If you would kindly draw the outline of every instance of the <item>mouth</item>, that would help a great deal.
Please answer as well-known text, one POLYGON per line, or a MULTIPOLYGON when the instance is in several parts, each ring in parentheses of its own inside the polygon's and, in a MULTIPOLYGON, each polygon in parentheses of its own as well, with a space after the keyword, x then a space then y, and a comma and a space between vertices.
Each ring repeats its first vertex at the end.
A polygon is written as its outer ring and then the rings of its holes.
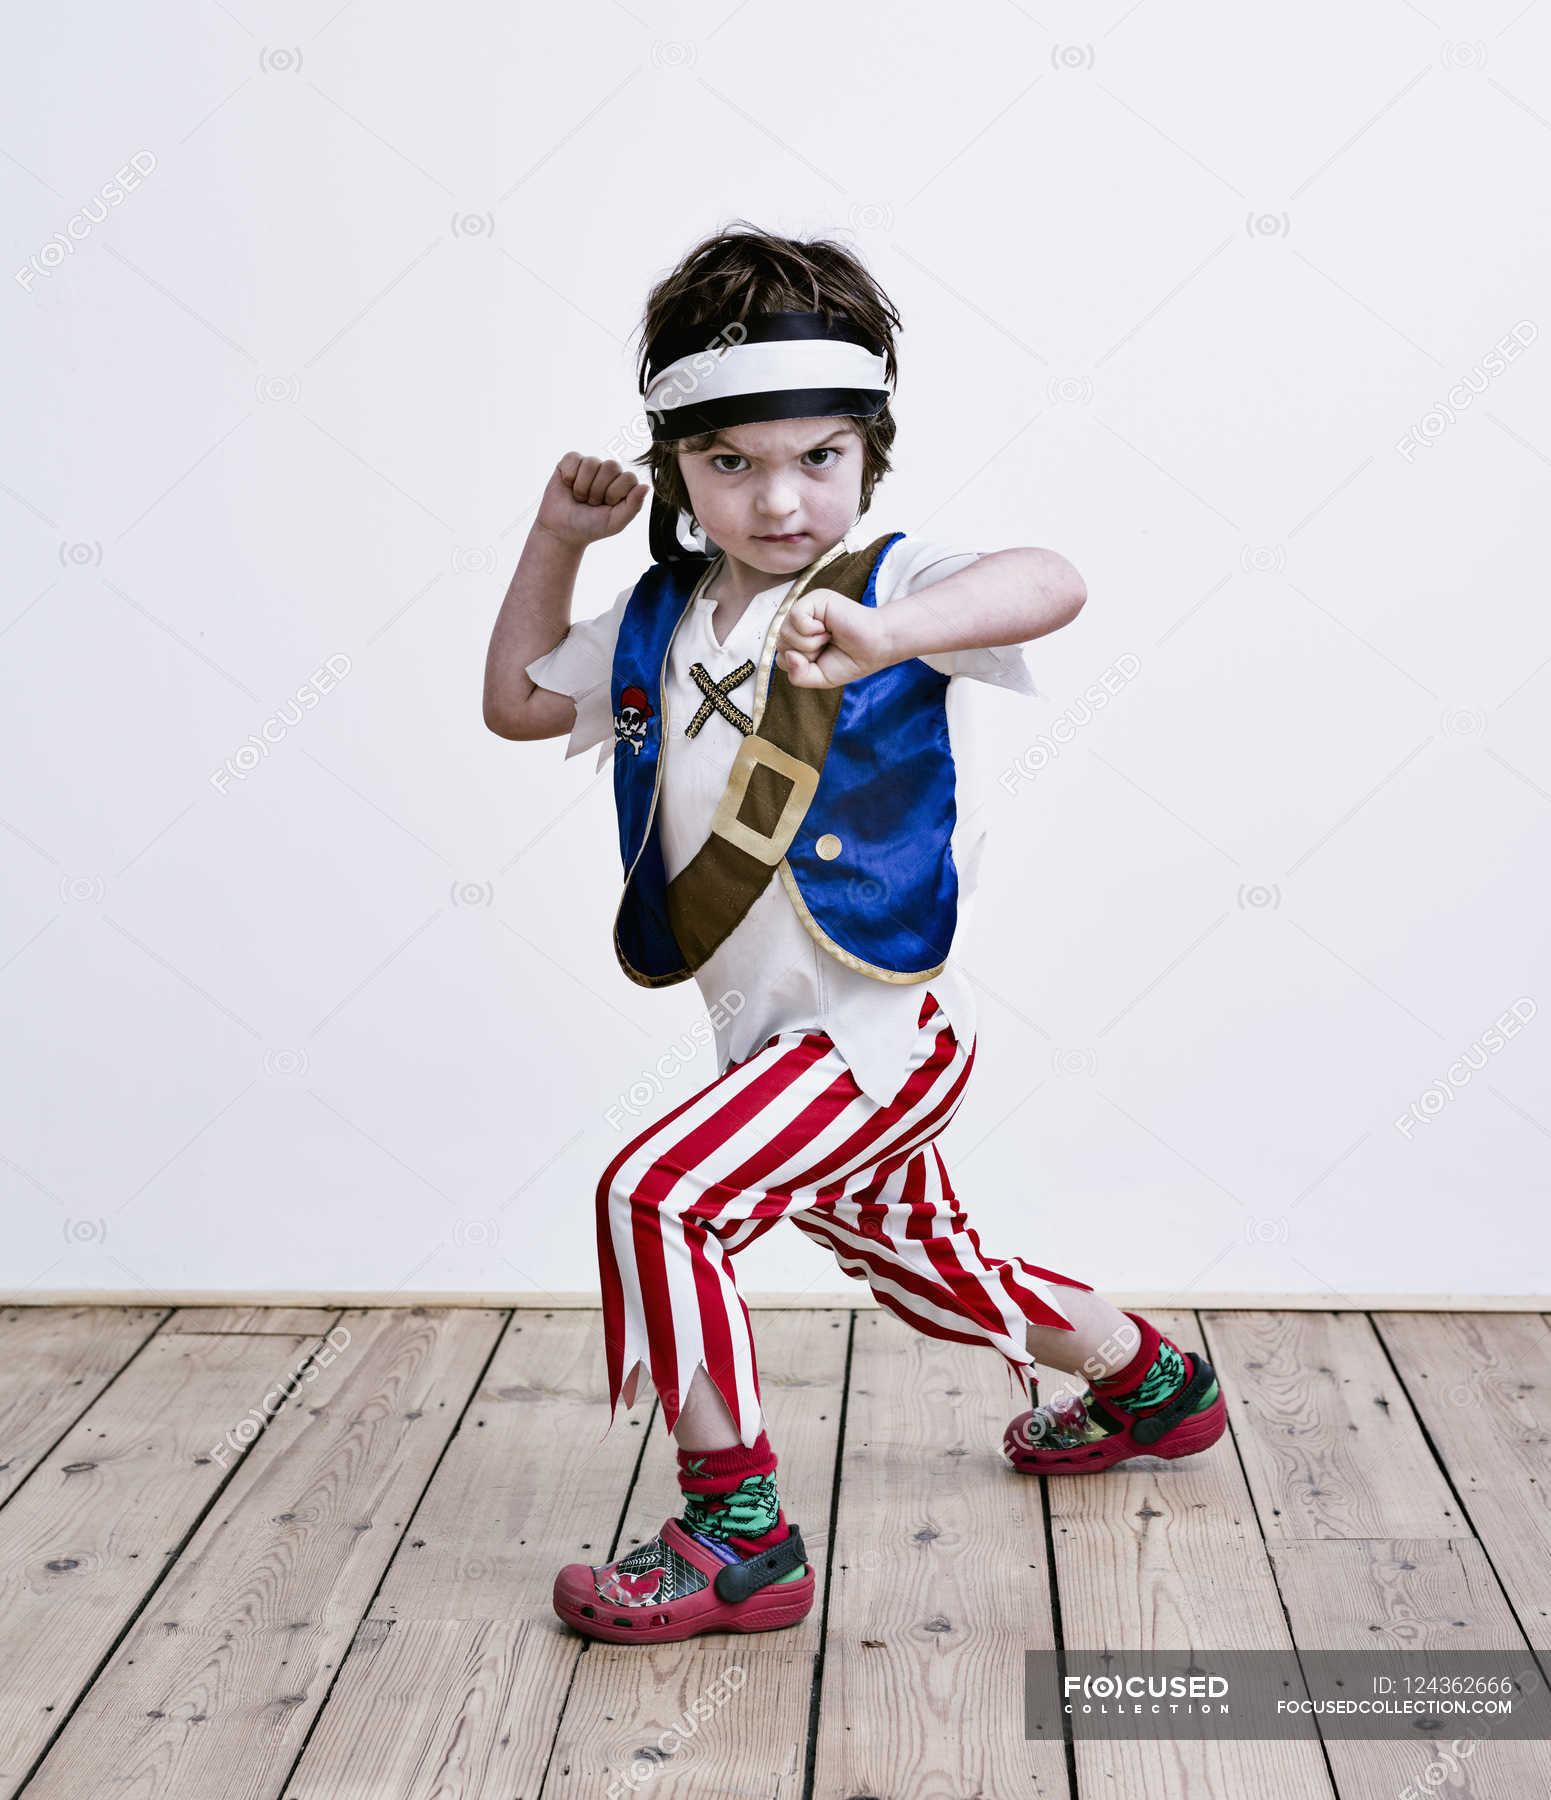
POLYGON ((758 541, 777 543, 794 543, 802 540, 808 534, 800 532, 782 534, 755 534, 758 541))

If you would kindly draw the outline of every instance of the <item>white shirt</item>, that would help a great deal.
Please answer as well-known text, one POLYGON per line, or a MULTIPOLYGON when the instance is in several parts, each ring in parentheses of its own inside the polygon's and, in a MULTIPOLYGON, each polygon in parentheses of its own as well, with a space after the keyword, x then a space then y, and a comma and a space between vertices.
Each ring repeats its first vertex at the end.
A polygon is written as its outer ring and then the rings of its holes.
MULTIPOLYGON (((694 976, 711 1014, 720 1072, 751 1055, 778 1031, 821 1029, 831 1036, 862 1091, 884 1106, 905 1080, 924 994, 934 993, 964 1047, 975 1039, 976 1015, 972 989, 950 958, 938 975, 916 983, 882 981, 839 962, 805 928, 778 874, 773 871, 768 886, 694 976)), ((792 583, 790 579, 756 594, 721 645, 712 634, 713 599, 696 598, 674 636, 666 674, 670 742, 664 741, 656 818, 667 881, 671 881, 704 843, 741 741, 739 729, 713 709, 694 738, 685 732, 705 697, 689 672, 697 661, 718 681, 747 660, 758 666, 769 627, 792 583)), ((985 839, 978 803, 965 676, 1037 697, 1021 644, 932 653, 920 659, 950 679, 944 700, 955 767, 956 820, 950 842, 959 880, 956 934, 965 928, 985 839)), ((633 584, 600 617, 575 623, 557 648, 526 666, 534 683, 574 699, 577 710, 565 757, 599 744, 599 769, 615 750, 611 679, 616 636, 633 584)), ((875 585, 876 605, 920 591, 968 566, 982 554, 906 537, 888 550, 875 585)), ((752 718, 755 675, 751 675, 727 696, 752 718)))

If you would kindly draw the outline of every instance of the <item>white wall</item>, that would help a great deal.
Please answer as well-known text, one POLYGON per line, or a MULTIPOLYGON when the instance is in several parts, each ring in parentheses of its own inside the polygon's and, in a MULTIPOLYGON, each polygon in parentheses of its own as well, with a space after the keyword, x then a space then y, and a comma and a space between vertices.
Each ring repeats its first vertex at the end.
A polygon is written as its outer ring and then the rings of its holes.
MULTIPOLYGON (((1529 1294, 1546 1290, 1551 981, 1545 922, 1551 814, 1546 158, 1551 145, 1551 8, 1020 6, 1010 4, 418 6, 53 7, 17 20, 5 66, 4 764, 0 994, 9 1025, 0 1118, 4 1291, 566 1291, 594 1286, 592 1186, 620 1140, 605 1111, 699 1015, 695 989, 637 990, 615 968, 609 935, 620 881, 608 774, 484 730, 479 695, 487 635, 548 471, 566 449, 601 452, 637 417, 631 336, 647 286, 705 231, 740 216, 789 233, 848 233, 905 314, 896 466, 866 523, 974 546, 1054 545, 1085 573, 1088 608, 1033 654, 1044 701, 985 691, 986 886, 960 950, 982 996, 977 1071, 942 1149, 984 1242, 1112 1290, 1529 1294), (343 676, 255 768, 219 788, 211 781, 330 659, 343 676), (1421 1097, 1518 1000, 1535 1015, 1433 1116, 1421 1097), (1122 657, 1135 676, 1035 774, 1039 742, 1122 657), (146 173, 55 267, 48 246, 134 157, 146 173), (1452 418, 1439 408, 1497 349, 1514 352, 1452 418)), ((795 1231, 772 1233, 739 1262, 745 1288, 859 1292, 795 1231)), ((577 614, 597 613, 647 563, 646 517, 587 557, 577 614)), ((661 1097, 664 1111, 716 1073, 706 1051, 661 1097)))

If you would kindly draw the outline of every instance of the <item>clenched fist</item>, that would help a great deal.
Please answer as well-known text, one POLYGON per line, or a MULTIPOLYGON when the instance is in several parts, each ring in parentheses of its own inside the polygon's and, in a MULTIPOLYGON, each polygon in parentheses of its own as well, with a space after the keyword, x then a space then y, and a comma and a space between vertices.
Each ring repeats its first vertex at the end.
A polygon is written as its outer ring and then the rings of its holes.
POLYGON ((836 687, 885 667, 892 661, 878 608, 863 605, 832 590, 814 586, 800 595, 787 612, 777 639, 776 661, 795 687, 836 687))
POLYGON ((613 460, 602 461, 571 451, 564 454, 551 476, 536 513, 534 526, 578 548, 620 532, 633 520, 651 489, 613 460))

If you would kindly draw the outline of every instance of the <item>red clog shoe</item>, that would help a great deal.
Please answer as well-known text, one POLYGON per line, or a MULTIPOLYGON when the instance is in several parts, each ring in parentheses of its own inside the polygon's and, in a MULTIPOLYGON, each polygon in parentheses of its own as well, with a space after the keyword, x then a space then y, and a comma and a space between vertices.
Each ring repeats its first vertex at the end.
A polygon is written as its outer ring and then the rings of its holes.
POLYGON ((676 1518, 667 1519, 658 1535, 610 1564, 595 1567, 575 1562, 562 1568, 554 1580, 553 1609, 563 1621, 589 1637, 617 1643, 673 1641, 713 1631, 752 1632, 782 1628, 799 1622, 811 1609, 815 1595, 815 1575, 796 1525, 789 1525, 789 1537, 755 1557, 743 1558, 730 1546, 693 1534, 676 1518), (803 1577, 782 1582, 776 1578, 800 1566, 803 1577))
MULTIPOLYGON (((1139 1454, 1174 1459, 1206 1450, 1221 1437, 1226 1427, 1226 1403, 1220 1388, 1212 1404, 1193 1414, 1187 1409, 1211 1389, 1216 1379, 1213 1368, 1202 1354, 1182 1351, 1190 1372, 1180 1392, 1154 1412, 1139 1418, 1117 1407, 1110 1408, 1090 1390, 1021 1412, 1010 1422, 1004 1435, 1003 1454, 1018 1472, 1034 1474, 1094 1474, 1139 1454)), ((1030 1385, 1037 1399, 1037 1382, 1030 1385)))

